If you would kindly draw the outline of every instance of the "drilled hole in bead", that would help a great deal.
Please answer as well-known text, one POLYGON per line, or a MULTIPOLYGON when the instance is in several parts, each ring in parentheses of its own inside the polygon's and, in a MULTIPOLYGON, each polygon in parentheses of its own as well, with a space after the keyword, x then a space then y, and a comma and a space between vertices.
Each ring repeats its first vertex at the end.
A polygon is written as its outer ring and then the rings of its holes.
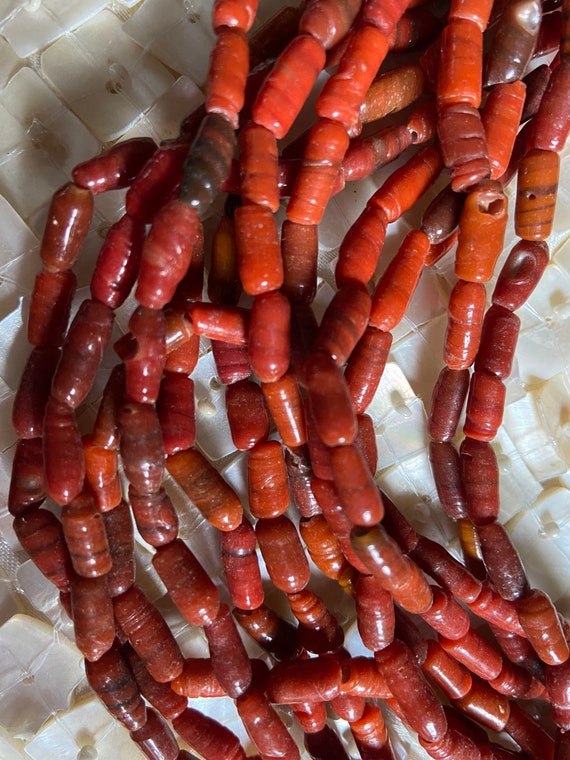
POLYGON ((499 198, 488 202, 483 202, 479 204, 479 212, 488 214, 492 216, 496 216, 501 214, 504 208, 504 203, 503 199, 499 198))
POLYGON ((217 410, 215 405, 208 399, 200 399, 197 403, 197 410, 200 415, 204 417, 211 417, 215 416, 217 410))
POLYGON ((526 196, 529 201, 533 201, 536 200, 536 196, 535 194, 531 192, 527 192, 526 195, 526 196))
POLYGON ((419 137, 417 131, 413 130, 409 130, 410 134, 411 142, 412 144, 416 144, 418 141, 419 137))
POLYGON ((223 385, 217 377, 212 377, 209 382, 209 386, 211 390, 216 391, 218 391, 222 389, 223 385))

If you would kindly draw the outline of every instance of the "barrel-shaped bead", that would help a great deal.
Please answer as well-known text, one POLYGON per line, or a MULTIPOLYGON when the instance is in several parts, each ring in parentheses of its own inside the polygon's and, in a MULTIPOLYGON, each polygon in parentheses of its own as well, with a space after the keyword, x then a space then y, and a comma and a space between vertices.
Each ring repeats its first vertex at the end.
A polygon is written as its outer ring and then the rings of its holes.
POLYGON ((142 727, 147 720, 146 707, 132 673, 128 665, 117 648, 111 647, 97 662, 85 662, 86 677, 90 685, 112 715, 131 731, 142 727))
POLYGON ((333 358, 323 352, 316 352, 307 359, 304 366, 304 382, 306 386, 317 433, 324 443, 329 446, 334 446, 350 444, 354 440, 356 433, 356 420, 349 397, 347 385, 342 372, 335 362, 333 358))
POLYGON ((87 661, 97 662, 112 647, 115 636, 115 623, 113 615, 113 606, 107 585, 107 580, 104 576, 88 578, 74 575, 71 581, 71 614, 74 624, 75 637, 77 646, 87 661))
POLYGON ((235 699, 244 693, 251 683, 252 673, 251 663, 228 606, 222 603, 216 617, 204 626, 204 630, 208 643, 214 673, 227 694, 235 699))
POLYGON ((126 477, 136 492, 142 494, 158 492, 164 474, 164 449, 158 416, 153 405, 145 403, 138 403, 133 402, 123 404, 119 412, 120 450, 126 477))
POLYGON ((91 578, 105 575, 111 569, 112 563, 108 539, 106 533, 102 515, 96 508, 93 498, 86 493, 79 495, 68 504, 63 507, 61 518, 64 535, 75 571, 81 576, 91 578))
POLYGON ((470 282, 460 278, 453 289, 450 296, 448 308, 449 316, 444 345, 444 361, 450 369, 458 370, 467 368, 474 362, 479 346, 481 334, 486 295, 482 282, 470 282))
POLYGON ((220 27, 217 31, 215 44, 211 54, 206 86, 207 88, 205 106, 207 112, 220 114, 228 120, 235 130, 238 126, 239 115, 244 103, 246 82, 248 73, 249 61, 248 41, 245 34, 240 28, 220 27))
POLYGON ((30 304, 28 319, 28 342, 34 346, 61 346, 67 326, 73 296, 75 292, 77 282, 75 274, 71 270, 53 271, 42 269, 35 278, 30 304))
POLYGON ((79 187, 73 183, 68 183, 55 192, 51 202, 40 249, 40 256, 45 268, 51 271, 64 271, 72 268, 78 256, 90 226, 93 214, 94 204, 93 195, 90 190, 79 187))

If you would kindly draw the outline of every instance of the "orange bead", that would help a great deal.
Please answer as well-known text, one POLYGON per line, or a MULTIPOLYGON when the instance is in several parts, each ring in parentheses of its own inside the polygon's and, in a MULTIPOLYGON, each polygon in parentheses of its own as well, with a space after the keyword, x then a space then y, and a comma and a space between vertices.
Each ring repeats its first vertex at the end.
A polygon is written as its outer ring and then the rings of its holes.
POLYGON ((287 219, 300 224, 316 224, 320 223, 349 143, 349 137, 344 127, 337 122, 321 118, 311 130, 307 139, 301 167, 295 181, 290 200, 287 206, 287 219))
POLYGON ((438 70, 437 91, 436 96, 439 109, 446 105, 460 102, 468 104, 478 109, 481 101, 482 79, 483 31, 478 24, 468 19, 452 17, 448 22, 441 34, 441 50, 438 70))
POLYGON ((380 522, 384 513, 382 499, 370 470, 359 447, 351 444, 330 449, 330 460, 333 477, 340 501, 350 522, 355 525, 370 526, 380 522))
POLYGON ((241 610, 252 610, 257 608, 263 603, 264 595, 256 549, 256 538, 254 530, 245 516, 239 526, 232 531, 220 532, 221 556, 229 592, 233 603, 241 610))
POLYGON ((257 444, 249 453, 247 464, 248 480, 248 497, 251 514, 257 518, 266 518, 277 517, 286 511, 290 503, 290 498, 285 460, 281 443, 273 440, 257 444))
POLYGON ((476 599, 466 602, 469 609, 480 618, 489 622, 494 631, 499 630, 517 634, 519 637, 525 635, 517 614, 514 602, 507 600, 500 596, 498 592, 491 587, 487 580, 482 584, 482 588, 476 599))
POLYGON ((389 221, 383 208, 367 206, 345 235, 339 249, 339 254, 335 272, 336 283, 339 288, 355 280, 366 286, 374 274, 383 246, 389 221))
POLYGON ((74 630, 77 647, 88 661, 95 662, 111 649, 115 638, 115 623, 113 615, 113 607, 105 576, 88 578, 74 575, 71 581, 71 614, 74 624, 74 630))
POLYGON ((295 526, 285 515, 274 518, 257 520, 255 530, 260 549, 269 575, 274 585, 281 590, 287 593, 294 593, 303 589, 310 580, 310 570, 306 556, 295 526))
POLYGON ((295 376, 292 372, 287 372, 277 380, 271 383, 261 383, 261 389, 269 411, 284 445, 290 448, 301 446, 306 442, 306 434, 301 395, 295 376))
POLYGON ((388 41, 385 35, 377 28, 368 23, 364 23, 355 30, 339 63, 337 70, 326 83, 317 100, 316 110, 319 117, 329 119, 340 123, 351 137, 359 133, 361 128, 359 113, 362 102, 388 51, 388 41))
POLYGON ((354 527, 351 532, 351 541, 354 549, 364 564, 368 566, 370 572, 393 596, 395 601, 408 612, 419 613, 424 612, 430 608, 433 599, 431 589, 423 574, 415 563, 403 554, 397 545, 386 533, 380 525, 376 525, 371 528, 354 527))
POLYGON ((328 577, 338 581, 340 585, 346 588, 351 588, 355 573, 350 567, 345 558, 339 543, 323 515, 317 514, 309 518, 305 518, 300 521, 299 528, 300 536, 308 551, 314 564, 328 577))
POLYGON ((376 77, 367 92, 360 110, 360 118, 363 124, 381 119, 389 114, 400 111, 415 102, 425 92, 425 78, 422 68, 417 64, 407 64, 383 73, 376 77))
POLYGON ((350 728, 356 744, 362 756, 367 757, 369 753, 381 759, 383 750, 387 759, 390 750, 387 729, 384 722, 380 708, 376 705, 366 703, 362 714, 358 719, 350 721, 350 728))
POLYGON ((381 582, 372 575, 368 576, 360 574, 356 582, 355 591, 357 626, 364 646, 373 651, 382 649, 394 640, 395 622, 394 604, 392 594, 385 589, 381 582))
POLYGON ((516 600, 515 604, 521 625, 540 659, 548 665, 559 665, 565 662, 569 656, 569 649, 568 644, 564 636, 558 614, 548 596, 540 590, 533 589, 526 595, 516 600))
POLYGON ((525 240, 544 240, 551 234, 556 201, 560 169, 560 160, 558 154, 549 150, 534 149, 528 152, 519 164, 515 213, 515 233, 525 240))
POLYGON ((64 534, 74 569, 81 576, 91 578, 105 575, 111 569, 112 563, 108 541, 102 516, 95 506, 94 500, 88 494, 84 493, 78 496, 69 504, 64 506, 61 517, 64 534))
POLYGON ((310 0, 304 8, 299 24, 299 31, 313 36, 319 40, 327 50, 331 48, 346 35, 355 19, 360 8, 359 0, 340 1, 336 0, 310 0))
POLYGON ((247 337, 249 318, 249 313, 243 309, 237 307, 204 303, 194 303, 189 306, 187 311, 192 323, 192 327, 195 333, 211 339, 239 346, 247 344, 247 337))
POLYGON ((481 334, 486 295, 485 289, 482 283, 459 280, 454 287, 451 293, 448 306, 449 318, 444 347, 444 360, 448 367, 453 370, 467 369, 473 362, 478 351, 481 334))
POLYGON ((35 346, 62 346, 70 312, 71 304, 75 292, 77 281, 74 273, 70 270, 58 271, 51 271, 43 269, 35 278, 29 309, 27 338, 29 343, 35 346))
POLYGON ((365 286, 356 281, 340 287, 325 311, 314 344, 314 349, 326 351, 339 366, 343 365, 350 356, 354 348, 366 329, 370 313, 371 299, 365 286))
POLYGON ((90 190, 79 187, 72 183, 68 183, 54 193, 50 206, 40 249, 40 256, 46 270, 51 271, 64 271, 72 268, 78 256, 90 226, 93 214, 94 204, 94 198, 90 190))
POLYGON ((239 273, 243 288, 246 293, 253 296, 279 289, 283 283, 283 271, 277 227, 271 210, 263 206, 255 205, 240 206, 235 213, 235 228, 239 273))
POLYGON ((493 6, 492 0, 481 0, 475 3, 470 0, 452 0, 449 12, 450 18, 460 18, 469 20, 477 24, 482 32, 486 29, 493 6))
POLYGON ((105 449, 95 444, 91 435, 83 436, 83 449, 85 460, 85 472, 86 484, 94 497, 97 508, 103 512, 114 509, 121 501, 122 495, 120 481, 118 475, 118 459, 117 452, 112 449, 105 449))
MULTIPOLYGON (((433 184, 443 168, 443 162, 439 147, 435 145, 429 145, 422 148, 416 153, 401 167, 393 172, 379 189, 369 198, 368 205, 382 209, 388 222, 394 222, 410 209, 433 184)), ((423 235, 423 233, 416 233, 416 235, 423 235)))
POLYGON ((205 108, 208 113, 216 113, 225 117, 236 130, 239 123, 239 115, 244 103, 246 82, 249 68, 249 52, 247 39, 244 31, 235 27, 221 27, 216 30, 216 41, 211 53, 206 86, 206 95, 205 108))
POLYGON ((469 670, 485 680, 490 680, 497 678, 502 668, 502 658, 499 652, 489 644, 471 628, 463 637, 453 640, 440 635, 439 642, 443 649, 461 663, 466 666, 469 670))
POLYGON ((212 10, 212 24, 214 31, 223 26, 240 29, 244 32, 248 32, 253 24, 256 14, 258 6, 258 0, 247 0, 247 2, 232 0, 215 0, 212 10))
POLYGON ((305 303, 311 303, 316 291, 318 248, 318 229, 317 225, 298 224, 288 219, 283 222, 281 230, 281 250, 284 272, 284 280, 281 290, 292 302, 299 301, 305 303))
POLYGON ((426 741, 437 741, 444 735, 447 726, 444 712, 439 699, 423 674, 411 650, 402 642, 397 639, 384 649, 375 653, 375 659, 379 670, 384 677, 389 688, 396 700, 408 725, 426 741))
POLYGON ((385 332, 390 332, 401 320, 414 292, 420 277, 430 245, 428 237, 421 231, 413 230, 406 236, 394 258, 379 282, 373 294, 369 321, 370 325, 385 332))
POLYGON ((248 348, 251 366, 261 382, 268 383, 280 379, 287 370, 290 362, 290 324, 291 310, 288 298, 277 291, 261 293, 255 296, 252 307, 250 320, 248 348))
POLYGON ((244 204, 255 204, 267 206, 274 214, 279 207, 279 186, 278 153, 276 139, 272 132, 259 124, 250 123, 243 128, 240 133, 240 193, 244 204))
POLYGON ((488 442, 494 438, 502 421, 506 394, 506 387, 498 377, 482 371, 475 371, 472 375, 466 410, 466 417, 463 431, 465 435, 478 440, 488 442))
MULTIPOLYGON (((198 699, 218 698, 227 696, 225 691, 215 674, 213 670, 211 658, 191 658, 185 660, 184 666, 181 674, 174 679, 171 684, 172 691, 187 698, 198 699)), ((185 708, 188 702, 185 699, 185 708)))
POLYGON ((507 218, 507 200, 498 181, 489 180, 480 182, 467 196, 460 219, 458 244, 455 263, 455 274, 461 279, 473 282, 486 282, 492 277, 497 259, 502 251, 507 218))
POLYGON ((345 379, 347 383, 349 394, 356 414, 362 414, 370 404, 378 387, 387 361, 393 338, 391 332, 385 332, 374 327, 368 326, 353 351, 348 361, 345 372, 345 379))
POLYGON ((517 80, 512 82, 496 85, 491 89, 481 113, 482 122, 485 131, 489 161, 491 168, 491 179, 499 179, 507 169, 520 123, 525 100, 526 86, 522 81, 517 80))
POLYGON ((306 702, 330 700, 339 694, 341 681, 341 667, 335 659, 331 657, 322 656, 308 659, 298 659, 278 663, 271 669, 267 685, 267 694, 269 701, 275 704, 292 704, 306 702))
POLYGON ((331 357, 323 352, 316 352, 309 357, 305 363, 303 374, 317 433, 323 442, 328 446, 334 446, 350 444, 354 440, 356 433, 356 420, 351 404, 345 379, 342 372, 331 357))
POLYGON ((463 607, 457 603, 453 596, 439 587, 432 585, 433 600, 429 609, 421 614, 422 619, 430 625, 434 630, 443 635, 448 639, 456 640, 461 638, 466 635, 469 630, 470 622, 469 616, 463 607))
POLYGON ((424 671, 449 699, 457 699, 466 696, 471 688, 473 680, 469 671, 448 655, 438 642, 430 639, 427 643, 427 654, 421 666, 424 671))
POLYGON ((325 63, 325 50, 321 43, 310 35, 300 34, 290 43, 277 60, 271 72, 262 85, 252 110, 253 120, 273 132, 276 138, 281 139, 287 134, 304 103, 325 63))
POLYGON ((221 530, 233 530, 241 523, 243 510, 238 496, 217 471, 197 449, 191 448, 167 457, 166 464, 167 470, 208 522, 221 530))

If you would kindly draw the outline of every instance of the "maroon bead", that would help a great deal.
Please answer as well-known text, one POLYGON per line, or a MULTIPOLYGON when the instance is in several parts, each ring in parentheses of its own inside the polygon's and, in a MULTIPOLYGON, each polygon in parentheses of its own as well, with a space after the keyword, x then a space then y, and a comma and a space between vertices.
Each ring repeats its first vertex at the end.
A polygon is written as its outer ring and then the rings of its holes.
POLYGON ((105 575, 112 568, 112 560, 102 515, 96 508, 93 498, 85 492, 75 498, 67 505, 63 507, 61 516, 64 535, 75 571, 81 576, 91 578, 105 575))
POLYGON ((444 367, 441 371, 433 390, 432 403, 428 425, 428 433, 431 439, 438 442, 450 442, 455 435, 469 385, 469 373, 468 369, 456 370, 444 367))
POLYGON ((495 304, 489 308, 484 319, 480 344, 474 367, 479 370, 494 374, 504 380, 511 374, 514 355, 520 327, 520 319, 508 309, 495 304))
POLYGON ((237 698, 247 690, 251 682, 252 674, 250 661, 228 606, 220 605, 218 614, 214 620, 204 625, 204 630, 208 643, 214 673, 227 694, 233 698, 237 698))
POLYGON ((276 587, 287 593, 293 593, 302 589, 306 586, 310 578, 310 570, 307 559, 294 524, 284 515, 275 518, 261 519, 256 523, 255 530, 261 552, 271 579, 276 587))
POLYGON ((8 500, 8 510, 12 516, 17 517, 23 514, 31 508, 40 505, 46 497, 46 484, 44 474, 43 449, 43 440, 39 438, 24 439, 19 440, 15 451, 8 500))
POLYGON ((106 535, 112 539, 109 544, 112 561, 112 566, 107 576, 109 592, 111 597, 117 596, 125 592, 135 583, 134 534, 130 510, 126 501, 122 500, 120 504, 113 509, 103 513, 103 519, 106 535))
POLYGON ((223 758, 230 760, 245 760, 246 757, 237 737, 223 725, 191 708, 187 708, 182 714, 173 720, 174 729, 186 742, 206 760, 219 760, 223 758))
POLYGON ((133 313, 129 321, 129 332, 125 338, 125 344, 121 340, 115 347, 125 366, 125 392, 127 400, 142 403, 155 403, 158 396, 161 378, 166 359, 166 324, 164 315, 162 311, 139 306, 133 313))
POLYGON ((85 578, 74 574, 71 583, 71 610, 77 647, 88 661, 97 661, 106 652, 110 649, 115 638, 115 626, 112 602, 105 577, 85 578))
POLYGON ((135 742, 143 753, 151 760, 177 760, 179 753, 178 743, 174 734, 164 719, 153 710, 149 708, 147 711, 147 720, 144 726, 136 730, 130 732, 131 739, 135 742))
POLYGON ((49 210, 44 233, 40 249, 40 256, 46 269, 53 271, 63 271, 71 269, 75 262, 88 232, 93 213, 94 201, 92 193, 88 190, 79 187, 72 183, 68 183, 54 193, 49 210))
POLYGON ((25 366, 20 383, 15 396, 12 412, 12 424, 19 438, 25 439, 41 437, 46 406, 50 394, 52 378, 60 356, 60 351, 56 348, 38 348, 32 350, 25 366))
POLYGON ((123 404, 119 413, 120 445, 121 455, 126 477, 136 492, 143 494, 154 493, 159 490, 164 474, 164 449, 158 417, 153 405, 133 402, 123 404))
POLYGON ((168 544, 177 537, 179 524, 177 514, 170 497, 162 487, 154 493, 146 494, 139 494, 130 486, 129 491, 129 500, 137 528, 143 539, 152 546, 157 547, 168 544))
POLYGON ((47 403, 44 424, 44 463, 48 494, 59 504, 67 504, 81 492, 85 477, 85 464, 82 443, 78 429, 74 409, 51 398, 47 403))
POLYGON ((99 155, 89 160, 76 165, 72 171, 74 182, 80 187, 86 188, 95 194, 128 187, 157 149, 152 138, 139 137, 117 143, 99 155))
POLYGON ((490 444, 473 438, 466 437, 462 442, 460 449, 461 466, 466 495, 468 516, 474 524, 478 526, 493 522, 497 519, 499 512, 499 474, 497 460, 494 450, 490 444))
POLYGON ((140 728, 146 723, 147 717, 146 706, 142 699, 136 682, 130 669, 121 654, 116 648, 112 647, 95 662, 86 661, 85 666, 86 676, 89 683, 110 713, 129 730, 136 730, 140 728))
POLYGON ((72 571, 71 560, 59 520, 50 512, 44 509, 39 508, 27 512, 15 518, 13 522, 13 529, 20 543, 31 559, 38 568, 60 591, 65 592, 69 590, 72 571))
POLYGON ((54 272, 47 270, 42 270, 36 277, 31 298, 28 320, 28 342, 35 346, 52 346, 56 347, 62 345, 69 317, 72 300, 75 292, 77 282, 74 272, 67 270, 54 272))
POLYGON ((256 535, 249 521, 244 517, 240 525, 232 531, 220 532, 221 555, 228 588, 233 604, 241 610, 252 610, 258 608, 263 601, 264 594, 256 549, 256 535))
POLYGON ((162 378, 156 408, 161 428, 165 453, 168 456, 179 451, 187 449, 194 445, 196 436, 195 405, 193 380, 185 374, 174 372, 165 372, 162 378))
POLYGON ((269 416, 262 391, 259 385, 251 380, 246 379, 230 384, 226 391, 226 406, 228 421, 233 442, 237 449, 244 451, 252 448, 257 444, 267 439, 269 432, 269 416))
POLYGON ((99 254, 90 284, 90 288, 92 297, 111 308, 116 309, 124 303, 134 286, 139 270, 143 243, 145 236, 145 227, 144 223, 131 216, 125 214, 114 224, 109 228, 99 254))

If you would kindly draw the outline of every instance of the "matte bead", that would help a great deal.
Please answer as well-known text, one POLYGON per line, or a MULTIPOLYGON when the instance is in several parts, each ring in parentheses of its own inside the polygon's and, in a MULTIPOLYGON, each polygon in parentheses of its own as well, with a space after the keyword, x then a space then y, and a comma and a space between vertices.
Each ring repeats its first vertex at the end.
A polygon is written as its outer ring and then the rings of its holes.
POLYGON ((212 340, 212 351, 218 376, 222 384, 230 385, 241 380, 249 378, 251 374, 251 370, 248 351, 246 345, 233 345, 230 343, 218 340, 212 340))
POLYGON ((208 643, 213 670, 218 680, 228 695, 235 699, 244 693, 250 685, 252 674, 250 661, 230 611, 227 605, 222 604, 215 619, 204 625, 204 630, 208 643))
POLYGON ((307 399, 304 405, 305 421, 307 436, 307 447, 313 474, 317 477, 326 480, 333 481, 333 476, 330 461, 330 449, 322 440, 318 433, 313 413, 309 402, 307 399))
POLYGON ((402 642, 397 639, 384 649, 375 653, 375 658, 378 668, 385 679, 390 690, 396 699, 408 725, 426 741, 436 741, 441 739, 445 732, 447 726, 444 711, 437 696, 427 681, 409 648, 402 642))
POLYGON ((310 578, 310 571, 307 559, 294 524, 284 515, 274 518, 257 520, 255 530, 260 549, 269 575, 274 585, 281 590, 287 593, 294 593, 303 589, 307 584, 310 578))
POLYGON ((223 725, 212 719, 191 708, 187 708, 182 714, 173 720, 173 726, 176 732, 196 751, 206 760, 219 760, 223 757, 228 760, 245 760, 246 756, 237 737, 223 725))
POLYGON ((472 105, 462 102, 446 104, 438 113, 437 130, 444 164, 451 172, 452 177, 451 184, 452 190, 458 192, 467 191, 481 181, 489 177, 491 172, 488 155, 484 130, 479 111, 472 105))
POLYGON ((329 304, 324 314, 315 340, 314 349, 323 351, 329 354, 340 367, 347 361, 364 332, 368 324, 371 305, 371 300, 366 287, 356 281, 340 287, 329 304))
POLYGON ((112 563, 109 545, 102 516, 96 507, 93 498, 84 492, 78 496, 63 508, 61 516, 64 535, 75 571, 81 576, 91 578, 105 575, 111 569, 112 563))
POLYGON ((505 598, 513 601, 523 594, 528 588, 526 576, 519 556, 503 526, 498 523, 491 523, 486 525, 479 526, 477 530, 481 546, 481 550, 489 578, 499 593, 505 598))
POLYGON ((305 702, 330 700, 339 694, 341 679, 341 667, 333 658, 323 656, 307 659, 299 659, 279 662, 271 669, 267 685, 267 695, 270 702, 278 704, 293 704, 301 702, 305 702))
POLYGON ((466 570, 464 566, 448 553, 442 546, 423 536, 419 540, 417 546, 409 553, 413 560, 427 573, 450 593, 459 600, 468 603, 475 601, 481 592, 482 584, 466 570))
POLYGON ((526 596, 517 599, 515 603, 520 622, 530 642, 541 660, 548 665, 559 665, 565 662, 569 656, 568 644, 563 634, 560 620, 550 598, 542 591, 533 588, 526 596))
POLYGON ((499 511, 499 473, 496 455, 490 444, 472 438, 466 437, 463 441, 460 448, 461 465, 467 503, 468 516, 474 524, 478 526, 493 522, 497 519, 499 511))
POLYGON ((491 169, 491 179, 499 179, 507 169, 521 120, 523 108, 525 102, 526 86, 522 81, 517 80, 512 82, 494 85, 489 94, 482 111, 482 122, 484 126, 491 169))
POLYGON ((358 695, 341 694, 329 701, 330 705, 335 714, 340 718, 349 722, 358 721, 362 716, 367 704, 365 698, 358 695))
POLYGON ((77 647, 88 661, 97 661, 112 647, 115 636, 115 627, 112 602, 105 577, 86 578, 74 574, 71 581, 71 612, 74 625, 75 638, 77 647))
POLYGON ((167 470, 191 501, 208 521, 218 529, 227 531, 235 529, 241 522, 243 510, 238 496, 206 458, 196 448, 191 448, 168 457, 166 462, 167 470))
POLYGON ((194 445, 196 436, 196 426, 194 408, 194 383, 192 379, 184 374, 173 372, 165 372, 162 377, 156 407, 162 433, 165 454, 168 456, 182 450, 189 448, 194 445))
POLYGON ((264 594, 256 550, 256 535, 251 525, 244 516, 240 525, 232 531, 220 532, 221 556, 229 592, 234 605, 243 610, 249 610, 256 609, 264 601, 264 594))
POLYGON ((146 706, 142 699, 136 682, 130 669, 118 650, 114 646, 96 662, 87 661, 85 665, 86 677, 90 685, 102 701, 109 712, 129 730, 136 730, 144 725, 147 719, 146 706))
POLYGON ((94 200, 91 192, 72 183, 68 183, 57 190, 52 198, 40 249, 40 256, 45 268, 50 271, 64 271, 72 268, 78 256, 90 226, 93 214, 94 200))
POLYGON ((120 189, 129 186, 156 149, 156 144, 151 138, 139 137, 117 143, 97 156, 75 166, 72 172, 74 182, 80 187, 86 188, 94 194, 120 189))
POLYGON ((266 206, 274 213, 279 209, 279 189, 278 150, 275 136, 269 129, 257 124, 250 123, 243 127, 240 133, 240 193, 244 204, 256 204, 266 206))
POLYGON ((146 757, 150 760, 177 760, 179 752, 179 748, 174 734, 168 725, 161 716, 153 710, 149 708, 147 711, 147 720, 144 726, 136 730, 130 732, 131 739, 135 742, 146 757))
POLYGON ((295 376, 292 372, 287 372, 274 382, 261 384, 261 390, 269 411, 284 445, 290 448, 301 447, 306 441, 306 434, 301 395, 295 376))
POLYGON ((281 290, 291 301, 310 303, 314 299, 317 285, 318 235, 318 224, 299 224, 287 219, 283 223, 281 230, 281 251, 284 274, 283 284, 281 290))
POLYGON ((75 292, 77 281, 75 274, 71 270, 57 271, 51 271, 43 269, 35 278, 29 309, 27 341, 34 346, 62 346, 70 312, 71 304, 75 292))
POLYGON ((338 259, 335 271, 336 284, 339 287, 355 280, 365 285, 372 279, 385 241, 387 226, 389 221, 383 207, 367 206, 347 232, 340 245, 338 259))
POLYGON ((299 751, 290 733, 275 710, 271 706, 262 692, 256 689, 251 688, 237 699, 236 704, 237 711, 251 740, 259 751, 272 757, 286 757, 294 760, 300 758, 299 751))
POLYGON ((177 514, 170 497, 162 487, 152 493, 138 493, 130 486, 129 491, 129 499, 137 529, 144 541, 152 546, 157 547, 168 544, 177 537, 179 524, 177 514))
POLYGON ((367 91, 360 110, 360 120, 365 124, 381 119, 390 114, 401 111, 419 99, 425 89, 425 77, 422 68, 416 63, 402 65, 397 68, 378 74, 367 91))
POLYGON ((194 555, 182 540, 177 539, 164 546, 159 547, 152 559, 152 564, 166 587, 172 600, 185 618, 193 625, 205 625, 211 623, 219 612, 219 597, 217 589, 194 555))
POLYGON ((85 399, 93 384, 105 350, 110 340, 114 317, 111 308, 92 300, 84 300, 72 322, 65 340, 60 360, 52 382, 52 396, 59 401, 73 408, 77 408, 85 399))
POLYGON ((278 230, 271 210, 263 206, 252 205, 238 207, 235 213, 235 228, 239 275, 245 292, 249 295, 253 296, 279 289, 283 283, 283 265, 281 257, 278 230))
POLYGON ((269 415, 260 386, 251 380, 247 379, 229 385, 226 391, 226 410, 233 442, 237 449, 247 451, 266 440, 269 433, 269 415))
POLYGON ((553 222, 560 171, 560 160, 558 154, 549 150, 534 149, 528 152, 520 162, 517 178, 517 190, 515 210, 515 231, 518 236, 526 240, 540 241, 546 239, 552 232, 553 222))
POLYGON ((393 338, 392 334, 369 325, 364 332, 349 358, 345 373, 345 378, 355 413, 362 414, 370 404, 378 387, 387 361, 393 338))
POLYGON ((158 417, 154 407, 150 404, 134 402, 123 404, 119 412, 120 450, 126 477, 137 493, 154 493, 159 490, 164 474, 164 449, 158 417))
POLYGON ((392 696, 390 691, 384 678, 379 671, 376 665, 375 660, 371 657, 358 656, 342 662, 342 682, 340 688, 342 694, 356 695, 364 697, 368 699, 386 699, 392 696))
POLYGON ((257 518, 268 518, 277 517, 285 512, 289 505, 290 499, 287 475, 287 471, 281 444, 277 441, 268 441, 257 444, 249 453, 247 463, 248 481, 248 495, 251 514, 257 518))
POLYGON ((210 61, 206 85, 206 96, 205 107, 207 112, 219 114, 227 119, 235 130, 238 126, 239 115, 244 103, 246 83, 249 65, 249 57, 248 42, 244 31, 238 28, 220 27, 216 33, 216 40, 210 56, 210 61))
POLYGON ((123 594, 113 599, 113 606, 116 620, 128 639, 133 648, 143 662, 154 679, 164 683, 172 680, 181 673, 183 666, 183 657, 177 644, 165 621, 156 609, 137 586, 133 586, 123 594))
POLYGON ((481 64, 483 53, 483 31, 478 24, 469 19, 451 17, 441 33, 441 49, 439 61, 437 87, 436 95, 438 108, 459 102, 468 104, 475 108, 479 108, 481 101, 482 77, 481 64))
POLYGON ((406 125, 394 125, 379 130, 371 135, 351 141, 341 166, 342 175, 346 181, 357 181, 370 175, 378 169, 396 159, 414 142, 411 131, 406 125))

